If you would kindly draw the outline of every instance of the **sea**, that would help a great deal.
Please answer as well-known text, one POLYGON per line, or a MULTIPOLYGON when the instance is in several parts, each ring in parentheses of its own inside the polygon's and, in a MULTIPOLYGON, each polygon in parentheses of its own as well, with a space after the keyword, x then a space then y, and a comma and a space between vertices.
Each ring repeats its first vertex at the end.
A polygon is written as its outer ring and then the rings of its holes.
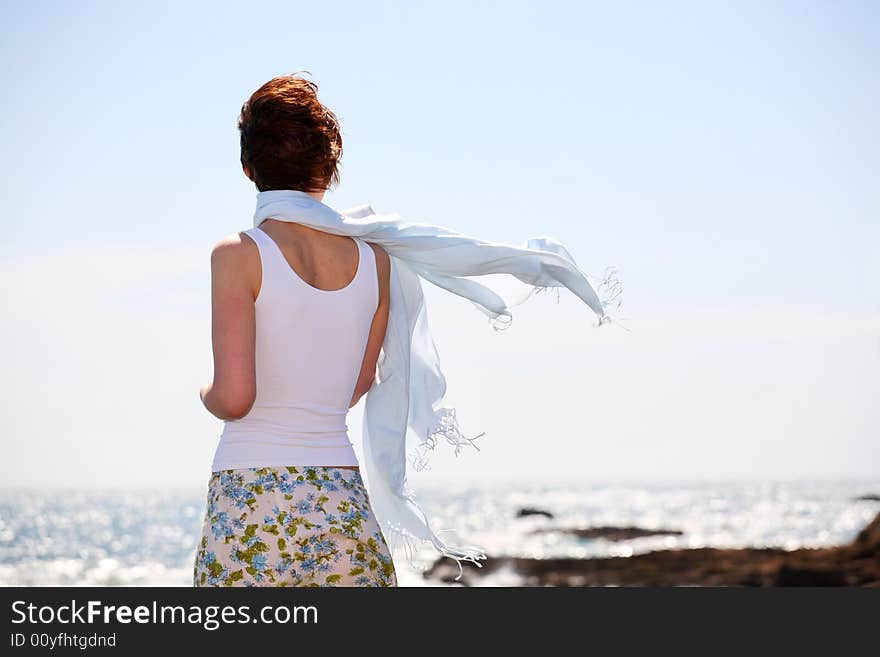
MULTIPOLYGON (((481 546, 489 556, 568 557, 623 556, 664 548, 773 546, 789 549, 835 545, 851 541, 880 511, 880 502, 858 497, 880 494, 880 478, 670 483, 570 483, 421 485, 416 498, 448 542, 481 546), (634 526, 642 528, 680 530, 681 535, 653 536, 620 541, 580 538, 554 529, 583 528, 600 526, 634 526), (527 507, 550 513, 520 516, 520 510, 527 507)), ((40 490, 9 486, 0 490, 0 585, 47 586, 191 586, 193 560, 205 509, 206 493, 203 489, 164 487, 152 489, 113 488, 40 490)), ((426 579, 420 568, 409 565, 401 547, 393 552, 400 586, 456 586, 426 579)), ((516 575, 501 572, 481 580, 484 586, 517 586, 516 575)), ((430 565, 437 553, 427 543, 415 556, 422 566, 430 565)))

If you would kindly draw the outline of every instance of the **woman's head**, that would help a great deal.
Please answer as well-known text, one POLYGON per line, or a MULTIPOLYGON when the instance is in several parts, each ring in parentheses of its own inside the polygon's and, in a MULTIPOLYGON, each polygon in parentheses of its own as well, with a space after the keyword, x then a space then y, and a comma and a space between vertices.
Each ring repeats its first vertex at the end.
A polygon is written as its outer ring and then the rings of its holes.
POLYGON ((339 125, 335 115, 318 101, 316 84, 299 77, 295 73, 274 78, 264 84, 243 104, 238 121, 241 147, 241 162, 246 175, 254 182, 260 191, 279 189, 294 189, 309 192, 322 192, 339 182, 338 163, 342 154, 342 141, 339 125))

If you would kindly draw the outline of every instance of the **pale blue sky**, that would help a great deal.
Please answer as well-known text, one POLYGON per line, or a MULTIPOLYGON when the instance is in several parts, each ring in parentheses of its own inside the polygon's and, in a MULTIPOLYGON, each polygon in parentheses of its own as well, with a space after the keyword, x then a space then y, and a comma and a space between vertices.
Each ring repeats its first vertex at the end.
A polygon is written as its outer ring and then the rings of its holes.
POLYGON ((435 468, 436 475, 527 472, 536 463, 555 464, 563 449, 568 475, 596 477, 878 474, 880 365, 880 6, 872 2, 514 3, 82 3, 2 3, 2 145, 7 163, 0 190, 5 239, 0 247, 8 312, 1 355, 7 363, 3 480, 27 479, 22 466, 39 461, 60 480, 90 480, 95 453, 117 467, 110 479, 149 481, 157 468, 168 481, 191 481, 208 463, 220 427, 198 403, 197 387, 210 376, 208 253, 214 241, 251 225, 255 188, 240 172, 235 119, 246 96, 274 75, 306 69, 343 125, 342 185, 324 200, 341 209, 365 203, 412 220, 442 224, 485 239, 518 243, 540 234, 561 239, 586 272, 616 264, 625 285, 624 310, 633 333, 594 337, 588 313, 569 300, 522 305, 521 333, 465 335, 460 326, 479 327, 483 316, 454 300, 436 299, 436 335, 460 417, 498 438, 469 462, 435 468), (525 428, 534 426, 547 450, 536 461, 525 428), (558 365, 546 372, 524 354, 540 354, 558 365), (545 388, 552 375, 568 382, 562 395, 545 388), (546 391, 538 401, 527 397, 524 379, 546 391))

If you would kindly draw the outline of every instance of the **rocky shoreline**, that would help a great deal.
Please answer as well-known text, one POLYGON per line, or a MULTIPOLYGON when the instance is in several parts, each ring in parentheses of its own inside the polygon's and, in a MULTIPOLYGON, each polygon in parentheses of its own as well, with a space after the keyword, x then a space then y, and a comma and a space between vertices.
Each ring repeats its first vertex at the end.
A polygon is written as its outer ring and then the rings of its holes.
POLYGON ((600 526, 601 527, 577 528, 561 528, 551 527, 534 529, 529 533, 560 533, 573 535, 579 538, 589 539, 600 538, 611 541, 621 541, 652 536, 674 536, 683 534, 682 530, 664 529, 646 529, 632 526, 622 527, 600 526))
MULTIPOLYGON (((787 550, 780 548, 703 548, 658 550, 627 557, 579 558, 556 558, 490 557, 482 562, 482 569, 464 562, 462 577, 456 583, 471 586, 478 584, 480 579, 506 568, 521 578, 523 586, 861 586, 880 587, 880 513, 850 543, 834 547, 787 550)), ((676 530, 640 530, 632 527, 618 528, 601 527, 570 531, 589 537, 602 536, 611 540, 676 530)), ((452 583, 460 571, 456 563, 446 558, 440 558, 423 573, 426 578, 452 583)))

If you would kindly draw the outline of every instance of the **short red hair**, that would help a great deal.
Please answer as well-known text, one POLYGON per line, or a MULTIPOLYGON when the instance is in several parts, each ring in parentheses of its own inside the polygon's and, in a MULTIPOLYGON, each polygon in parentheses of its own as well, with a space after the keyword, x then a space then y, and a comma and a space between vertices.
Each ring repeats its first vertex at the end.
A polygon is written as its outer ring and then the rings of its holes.
POLYGON ((271 79, 254 92, 242 107, 238 122, 240 132, 241 162, 260 191, 279 189, 294 189, 309 192, 319 192, 339 183, 338 163, 342 154, 342 139, 338 121, 335 115, 318 100, 316 83, 296 76, 298 72, 271 79))

